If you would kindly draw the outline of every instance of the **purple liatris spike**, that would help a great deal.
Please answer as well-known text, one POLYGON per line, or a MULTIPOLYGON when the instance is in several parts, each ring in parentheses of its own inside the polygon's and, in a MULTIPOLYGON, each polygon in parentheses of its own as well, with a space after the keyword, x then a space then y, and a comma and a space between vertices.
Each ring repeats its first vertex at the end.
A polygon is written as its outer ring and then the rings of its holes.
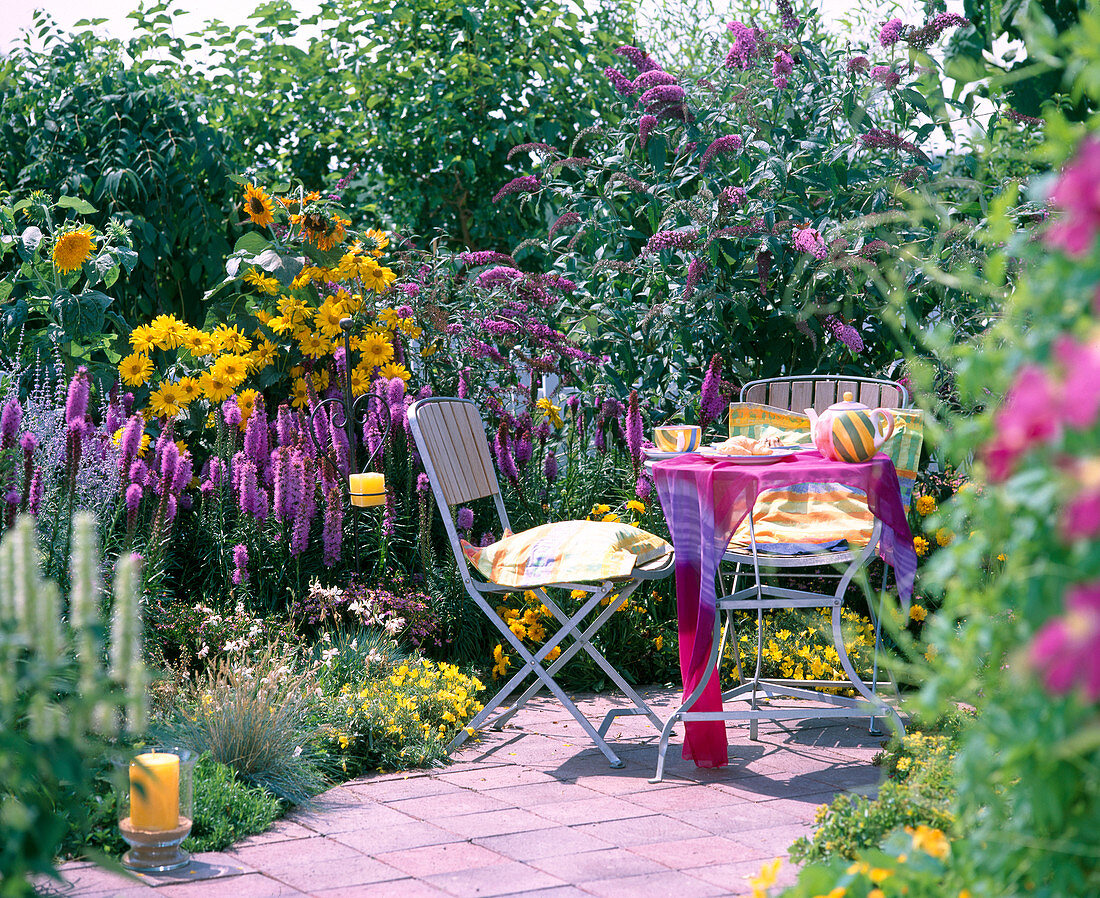
POLYGON ((548 485, 552 485, 558 478, 559 470, 557 455, 551 448, 546 454, 544 465, 544 474, 548 485))
POLYGON ((417 492, 427 492, 430 488, 430 481, 427 474, 425 472, 421 472, 417 477, 416 488, 417 492))
POLYGON ((268 423, 262 397, 257 394, 252 414, 249 416, 244 439, 244 449, 255 464, 258 472, 263 471, 269 464, 270 457, 268 423))
POLYGON ((137 458, 140 452, 141 444, 144 431, 144 421, 141 415, 134 415, 129 418, 122 431, 119 446, 120 451, 119 466, 120 471, 126 471, 132 459, 137 458))
POLYGON ((244 544, 238 544, 233 547, 233 559, 234 569, 232 577, 233 584, 240 585, 248 581, 249 577, 248 566, 249 560, 249 556, 247 548, 244 544))
POLYGON ((467 398, 469 394, 467 378, 468 368, 464 368, 460 371, 457 392, 457 397, 463 399, 467 398))
POLYGON ((390 437, 394 437, 396 431, 404 426, 405 410, 404 398, 405 394, 405 384, 403 380, 395 377, 390 379, 386 387, 386 400, 391 416, 390 426, 391 430, 390 437))
POLYGON ((239 429, 242 419, 241 411, 238 405, 236 396, 231 396, 222 404, 222 414, 226 425, 233 430, 239 429))
POLYGON ((242 513, 247 514, 258 520, 263 520, 267 514, 266 494, 261 498, 262 492, 258 484, 256 467, 253 461, 247 457, 241 460, 239 480, 238 484, 239 506, 242 513))
POLYGON ((127 524, 128 530, 132 531, 136 523, 137 516, 143 496, 143 489, 138 483, 132 483, 126 488, 125 495, 125 503, 127 511, 127 524))
POLYGON ((655 115, 645 114, 640 118, 638 131, 641 146, 644 148, 653 129, 656 125, 658 121, 655 115))
POLYGON ((700 174, 704 171, 711 160, 717 155, 731 153, 741 149, 743 142, 741 137, 737 135, 726 135, 711 142, 704 152, 699 165, 700 174))
POLYGON ((330 435, 333 452, 338 468, 337 475, 342 478, 346 478, 350 472, 349 463, 350 449, 346 433, 343 427, 338 427, 331 421, 336 416, 330 416, 330 435))
POLYGON ((625 422, 625 435, 627 447, 630 454, 636 476, 642 463, 643 422, 636 390, 632 390, 629 399, 625 422))
POLYGON ((498 469, 510 482, 518 483, 519 475, 510 447, 509 433, 507 421, 502 421, 498 429, 494 446, 497 459, 498 469))
POLYGON ((162 490, 171 491, 180 457, 179 449, 173 441, 169 440, 163 446, 158 458, 158 466, 160 474, 162 490))
POLYGON ((474 513, 472 509, 468 507, 463 507, 458 509, 456 516, 456 521, 458 529, 465 531, 469 531, 472 527, 474 522, 474 513))
POLYGON ((40 509, 43 487, 42 481, 40 475, 40 471, 36 466, 28 489, 27 504, 27 512, 33 516, 37 517, 40 509))
POLYGON ((180 495, 190 482, 193 475, 193 464, 191 459, 189 453, 184 453, 179 457, 171 483, 171 492, 176 495, 180 495))
POLYGON ((90 390, 90 381, 88 375, 88 370, 85 366, 81 366, 72 379, 68 389, 65 412, 67 428, 72 429, 77 426, 82 429, 87 415, 90 390))
POLYGON ((643 474, 637 478, 635 486, 635 494, 640 500, 644 501, 648 500, 652 492, 652 485, 648 478, 643 474))
POLYGON ((396 525, 396 511, 393 490, 387 485, 386 492, 386 501, 382 517, 381 528, 384 536, 388 538, 392 537, 395 531, 396 525))
POLYGON ((295 417, 289 406, 282 403, 278 408, 276 418, 277 441, 280 446, 291 446, 297 442, 298 432, 295 417))
POLYGON ((0 414, 0 449, 8 448, 14 445, 21 426, 23 415, 23 409, 17 398, 11 398, 4 406, 3 410, 0 414))
POLYGON ((148 483, 150 476, 150 470, 144 461, 140 459, 136 459, 131 464, 128 473, 129 481, 133 483, 144 486, 148 483))
POLYGON ((322 534, 323 552, 323 562, 327 567, 331 567, 338 563, 341 554, 343 519, 342 491, 334 484, 327 492, 322 534))
POLYGON ((700 401, 699 422, 700 426, 705 429, 709 424, 719 418, 726 406, 726 401, 722 391, 723 384, 721 373, 721 358, 720 354, 714 354, 711 359, 702 384, 700 401))
POLYGON ((542 184, 539 178, 534 175, 525 175, 513 179, 507 183, 496 193, 492 199, 494 204, 504 197, 512 194, 521 193, 533 193, 541 189, 542 184))

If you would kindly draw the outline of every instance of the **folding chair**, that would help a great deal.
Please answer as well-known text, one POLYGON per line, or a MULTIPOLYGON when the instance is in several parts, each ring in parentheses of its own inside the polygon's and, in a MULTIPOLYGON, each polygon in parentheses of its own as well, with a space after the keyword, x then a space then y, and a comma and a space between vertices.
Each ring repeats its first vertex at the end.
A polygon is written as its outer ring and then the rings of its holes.
MULTIPOLYGON (((592 638, 643 582, 668 576, 675 566, 670 547, 668 553, 646 562, 635 564, 629 576, 582 582, 549 582, 516 586, 475 580, 456 528, 454 507, 491 495, 503 532, 511 531, 481 417, 475 403, 455 398, 433 397, 414 402, 408 413, 410 428, 438 505, 463 584, 472 600, 488 617, 524 663, 469 724, 469 730, 480 729, 532 673, 535 679, 510 706, 500 711, 488 725, 498 730, 525 704, 545 686, 572 715, 615 769, 625 766, 604 738, 614 718, 625 715, 645 715, 659 731, 664 723, 592 643, 592 638), (635 706, 610 710, 597 729, 582 713, 553 678, 581 650, 586 652, 635 706), (522 590, 532 589, 559 623, 561 628, 534 652, 528 649, 487 601, 486 596, 522 590), (545 592, 550 587, 590 594, 571 615, 545 592), (573 640, 548 667, 546 656, 568 636, 573 640), (588 616, 610 598, 609 602, 586 624, 588 616)), ((448 753, 458 748, 469 733, 463 728, 448 746, 448 753)))
MULTIPOLYGON (((898 712, 879 695, 878 652, 881 646, 881 591, 878 609, 868 603, 875 627, 874 659, 870 686, 859 677, 845 647, 841 614, 847 589, 859 570, 869 562, 878 544, 883 525, 875 519, 860 536, 849 536, 847 549, 774 556, 759 551, 767 536, 758 537, 757 528, 770 529, 766 512, 751 511, 722 558, 733 565, 732 586, 728 589, 720 569, 720 588, 709 669, 719 666, 731 633, 739 685, 721 694, 723 703, 748 702, 748 709, 722 711, 722 719, 748 719, 751 739, 758 739, 758 720, 863 715, 871 717, 871 732, 876 734, 877 718, 888 715, 902 734, 904 725, 898 712), (764 611, 796 608, 830 608, 833 642, 847 680, 804 680, 762 677, 764 611), (761 569, 774 572, 847 564, 840 574, 815 572, 812 576, 838 579, 832 594, 763 584, 761 569), (756 667, 748 679, 742 667, 734 620, 735 612, 757 611, 756 667), (776 698, 806 699, 829 704, 830 708, 778 708, 769 703, 776 698), (739 589, 739 581, 752 569, 752 584, 739 589), (857 698, 822 690, 855 689, 857 698)), ((810 406, 820 413, 849 391, 867 406, 907 409, 910 397, 904 386, 892 381, 834 376, 776 378, 751 382, 742 387, 740 401, 762 405, 756 432, 741 433, 759 438, 768 420, 792 421, 810 406)), ((914 432, 905 442, 904 458, 897 456, 902 443, 897 435, 885 444, 882 451, 891 456, 903 484, 903 504, 908 507, 913 477, 919 455, 922 431, 917 418, 907 424, 914 432)), ((668 737, 675 722, 692 719, 691 708, 709 681, 705 677, 666 722, 659 746, 656 782, 662 777, 668 737)), ((797 523, 781 512, 774 530, 797 532, 797 523)), ((895 699, 899 696, 896 683, 890 682, 895 699)), ((814 542, 830 542, 818 533, 814 542)))

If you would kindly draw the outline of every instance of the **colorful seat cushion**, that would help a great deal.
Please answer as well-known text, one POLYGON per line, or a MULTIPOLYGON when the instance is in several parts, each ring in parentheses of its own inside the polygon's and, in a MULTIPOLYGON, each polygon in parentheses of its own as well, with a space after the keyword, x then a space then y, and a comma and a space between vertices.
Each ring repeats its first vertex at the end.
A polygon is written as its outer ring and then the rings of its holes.
POLYGON ((587 582, 630 577, 636 564, 644 564, 671 553, 673 547, 661 538, 632 526, 617 522, 567 521, 543 525, 515 534, 509 534, 489 546, 478 547, 462 540, 462 550, 469 561, 488 581, 501 585, 522 588, 558 583, 587 582))

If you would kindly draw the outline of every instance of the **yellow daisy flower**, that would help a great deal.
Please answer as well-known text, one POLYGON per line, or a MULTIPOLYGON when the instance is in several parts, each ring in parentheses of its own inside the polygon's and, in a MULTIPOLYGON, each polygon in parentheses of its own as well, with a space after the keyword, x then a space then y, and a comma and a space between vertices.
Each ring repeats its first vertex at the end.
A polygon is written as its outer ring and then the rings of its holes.
POLYGON ((377 313, 377 320, 382 326, 391 331, 396 329, 401 318, 394 308, 385 308, 377 313))
POLYGON ((66 273, 79 270, 91 255, 94 246, 93 239, 94 230, 91 225, 86 225, 63 233, 57 238, 52 254, 54 267, 61 273, 66 273))
POLYGON ((184 377, 177 383, 183 395, 184 401, 187 404, 200 398, 202 394, 201 388, 197 379, 193 377, 184 377))
POLYGON ((390 362, 393 356, 393 345, 384 337, 378 334, 366 334, 359 340, 359 350, 363 364, 371 368, 378 367, 390 362))
POLYGON ((303 379, 298 378, 293 381, 291 396, 291 403, 294 408, 302 408, 307 406, 309 402, 308 386, 303 379))
POLYGON ((200 377, 200 384, 203 394, 212 402, 221 402, 232 394, 235 386, 215 372, 208 372, 200 377))
POLYGON ((910 619, 916 622, 921 622, 925 620, 927 616, 927 611, 921 605, 913 604, 910 608, 910 619))
POLYGON ((369 375, 365 374, 361 369, 357 367, 350 372, 349 378, 351 391, 354 396, 359 396, 368 392, 370 388, 370 380, 369 375))
POLYGON ((316 359, 321 357, 327 354, 327 342, 320 334, 306 331, 299 339, 299 343, 302 353, 316 359))
POLYGON ((174 316, 174 315, 161 315, 155 317, 150 327, 155 345, 166 350, 174 349, 180 346, 187 334, 188 326, 174 316))
POLYGON ((314 322, 318 330, 331 337, 338 335, 341 331, 340 321, 345 317, 345 311, 342 303, 330 297, 321 306, 314 315, 314 322))
POLYGON ((389 245, 389 239, 385 232, 374 229, 367 229, 363 235, 368 241, 373 241, 373 247, 368 249, 369 253, 376 258, 381 257, 382 253, 389 245))
POLYGON ((242 356, 234 355, 226 355, 216 360, 212 368, 212 372, 221 379, 231 383, 235 386, 245 379, 248 373, 248 360, 242 356))
POLYGON ((152 329, 146 325, 140 325, 132 330, 130 337, 130 344, 134 351, 138 353, 147 354, 155 347, 152 329))
POLYGON ((119 367, 120 376, 124 383, 130 386, 141 386, 146 383, 153 370, 152 362, 143 354, 137 352, 127 356, 120 362, 119 367))
POLYGON ((273 207, 271 197, 261 188, 255 185, 250 184, 245 187, 245 210, 254 224, 261 226, 268 226, 274 223, 273 207))
POLYGON ((388 379, 398 378, 406 382, 411 378, 411 373, 403 364, 389 363, 380 368, 378 373, 380 377, 388 379))
POLYGON ((274 295, 278 293, 280 289, 280 283, 276 278, 265 275, 262 270, 256 268, 252 268, 242 277, 245 282, 254 286, 262 293, 269 295, 274 295))
POLYGON ((167 381, 150 395, 149 404, 155 416, 160 417, 173 417, 178 414, 184 402, 183 393, 176 384, 167 381))
POLYGON ((374 263, 369 267, 361 267, 360 276, 364 287, 380 294, 396 279, 396 275, 391 269, 374 263))
POLYGON ((330 376, 328 370, 322 369, 323 370, 313 372, 310 376, 310 379, 315 391, 322 392, 326 390, 330 383, 330 376))
POLYGON ((560 415, 561 408, 552 403, 550 399, 546 398, 541 398, 536 403, 536 407, 548 420, 553 427, 558 428, 563 427, 563 421, 560 415))
POLYGON ((232 353, 240 353, 247 352, 251 347, 251 343, 245 335, 235 326, 231 327, 220 325, 213 334, 218 347, 232 353))

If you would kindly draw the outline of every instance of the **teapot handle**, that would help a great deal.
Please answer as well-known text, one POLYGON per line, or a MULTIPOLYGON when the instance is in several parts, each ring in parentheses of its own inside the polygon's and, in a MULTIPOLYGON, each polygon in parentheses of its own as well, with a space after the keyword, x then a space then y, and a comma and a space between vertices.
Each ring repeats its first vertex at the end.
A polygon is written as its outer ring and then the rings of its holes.
POLYGON ((885 409, 879 408, 871 411, 868 415, 876 429, 876 433, 881 430, 882 423, 882 419, 885 419, 888 425, 886 433, 877 435, 874 442, 875 449, 878 450, 892 435, 895 429, 895 419, 892 413, 885 409))

